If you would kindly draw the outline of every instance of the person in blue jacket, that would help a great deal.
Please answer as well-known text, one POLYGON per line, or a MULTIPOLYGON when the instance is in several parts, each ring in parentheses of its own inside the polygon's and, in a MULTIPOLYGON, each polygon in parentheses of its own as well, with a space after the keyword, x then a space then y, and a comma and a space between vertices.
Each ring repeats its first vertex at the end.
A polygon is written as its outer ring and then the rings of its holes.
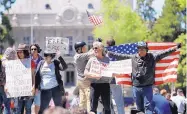
POLYGON ((152 103, 154 111, 156 114, 172 114, 169 103, 169 101, 167 101, 167 99, 159 93, 159 89, 157 88, 153 88, 153 99, 152 103))

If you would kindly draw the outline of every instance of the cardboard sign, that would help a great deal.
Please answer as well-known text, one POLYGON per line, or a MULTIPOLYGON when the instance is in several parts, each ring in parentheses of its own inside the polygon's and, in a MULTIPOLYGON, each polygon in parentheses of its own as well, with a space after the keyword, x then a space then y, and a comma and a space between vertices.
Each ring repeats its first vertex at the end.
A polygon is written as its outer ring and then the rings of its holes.
POLYGON ((59 52, 57 51, 61 51, 62 52, 60 53, 69 54, 69 39, 68 38, 58 37, 46 37, 46 48, 49 52, 54 53, 59 52))
POLYGON ((132 64, 131 59, 126 59, 128 60, 114 61, 110 61, 110 63, 109 64, 103 63, 96 61, 92 61, 91 65, 90 72, 91 73, 106 77, 112 77, 113 73, 120 74, 131 74, 132 72, 132 64))
POLYGON ((22 60, 14 60, 6 61, 5 65, 6 79, 6 87, 8 91, 7 96, 8 98, 15 97, 28 96, 32 96, 32 91, 31 93, 32 88, 32 84, 31 67, 31 59, 26 59, 22 60))
POLYGON ((110 61, 110 63, 107 67, 106 69, 101 72, 101 75, 110 76, 108 77, 112 76, 113 73, 120 74, 131 74, 132 72, 132 63, 131 59, 126 59, 128 60, 114 61, 110 61))

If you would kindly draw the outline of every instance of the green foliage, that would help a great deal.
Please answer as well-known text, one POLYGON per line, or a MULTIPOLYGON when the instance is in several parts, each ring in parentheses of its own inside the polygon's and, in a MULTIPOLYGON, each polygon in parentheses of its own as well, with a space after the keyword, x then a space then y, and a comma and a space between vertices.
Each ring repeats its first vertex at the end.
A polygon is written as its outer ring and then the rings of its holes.
POLYGON ((187 8, 186 7, 186 0, 177 0, 178 4, 179 4, 181 9, 187 8))
POLYGON ((145 40, 147 36, 147 32, 148 34, 146 27, 140 17, 136 12, 133 12, 129 6, 123 4, 123 2, 119 2, 119 0, 102 0, 102 8, 100 13, 104 14, 103 15, 103 20, 104 24, 99 27, 96 27, 96 28, 93 33, 94 33, 95 37, 100 37, 104 39, 105 40, 110 37, 114 38, 116 40, 117 44, 133 42, 136 42, 141 40, 145 40))
POLYGON ((12 5, 16 0, 0 0, 0 8, 1 6, 0 10, 0 14, 3 14, 3 11, 6 10, 8 11, 11 7, 12 5))
POLYGON ((4 39, 7 33, 7 31, 5 27, 6 26, 0 25, 0 41, 4 39))
POLYGON ((156 12, 154 8, 153 9, 152 4, 154 0, 137 0, 137 9, 136 9, 138 13, 141 17, 146 23, 149 29, 153 29, 152 28, 156 19, 155 16, 156 16, 156 12))
POLYGON ((3 24, 6 28, 9 33, 12 29, 10 22, 8 18, 8 17, 3 14, 2 17, 2 26, 3 24))
POLYGON ((185 29, 181 27, 182 22, 185 23, 184 19, 185 21, 186 16, 181 13, 182 10, 181 9, 179 6, 178 2, 175 0, 165 0, 165 6, 163 8, 162 16, 159 18, 155 24, 151 33, 151 36, 149 38, 158 40, 159 41, 174 41, 181 33, 185 33, 185 29))
POLYGON ((185 86, 186 84, 186 62, 187 64, 186 59, 186 34, 181 34, 175 41, 175 42, 183 44, 182 45, 182 46, 180 50, 180 59, 178 69, 178 82, 181 86, 185 86))

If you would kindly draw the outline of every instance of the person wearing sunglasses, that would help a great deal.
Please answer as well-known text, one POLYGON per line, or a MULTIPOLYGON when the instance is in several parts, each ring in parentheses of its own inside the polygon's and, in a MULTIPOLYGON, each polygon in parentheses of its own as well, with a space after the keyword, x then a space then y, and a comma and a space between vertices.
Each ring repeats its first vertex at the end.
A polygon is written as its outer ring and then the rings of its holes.
POLYGON ((76 51, 76 55, 75 53, 74 59, 76 67, 77 73, 77 86, 79 89, 79 96, 80 100, 79 107, 87 109, 87 111, 90 111, 90 81, 86 79, 85 78, 84 73, 85 67, 89 59, 93 54, 93 52, 91 49, 88 53, 86 47, 86 43, 84 42, 76 42, 74 46, 74 47, 76 51))
MULTIPOLYGON (((44 59, 40 56, 39 52, 40 53, 42 51, 39 45, 37 44, 32 44, 30 47, 31 58, 32 64, 33 62, 35 67, 34 68, 34 74, 35 74, 38 63, 42 60, 44 59)), ((38 91, 36 95, 35 93, 34 100, 35 114, 38 114, 40 107, 40 91, 38 91)))
POLYGON ((101 42, 97 42, 97 41, 93 43, 94 57, 90 58, 85 68, 84 74, 91 82, 91 112, 95 112, 93 113, 97 114, 98 102, 100 96, 103 103, 104 109, 105 114, 111 114, 111 110, 110 105, 111 105, 110 94, 110 83, 111 79, 106 76, 101 76, 101 74, 97 73, 93 74, 91 71, 92 62, 96 62, 97 63, 101 66, 103 66, 108 65, 110 61, 108 57, 106 56, 106 52, 104 48, 104 46, 101 42))
POLYGON ((67 69, 67 65, 63 58, 60 55, 59 57, 60 53, 58 53, 58 59, 59 60, 55 59, 55 53, 52 53, 46 50, 45 52, 44 50, 44 60, 40 61, 40 62, 38 65, 35 78, 35 87, 36 93, 39 89, 41 92, 41 102, 40 107, 39 114, 43 114, 44 110, 48 108, 51 98, 53 99, 55 106, 61 106, 62 108, 62 96, 64 96, 64 92, 65 92, 63 84, 63 80, 62 82, 61 77, 60 71, 63 71, 67 69))

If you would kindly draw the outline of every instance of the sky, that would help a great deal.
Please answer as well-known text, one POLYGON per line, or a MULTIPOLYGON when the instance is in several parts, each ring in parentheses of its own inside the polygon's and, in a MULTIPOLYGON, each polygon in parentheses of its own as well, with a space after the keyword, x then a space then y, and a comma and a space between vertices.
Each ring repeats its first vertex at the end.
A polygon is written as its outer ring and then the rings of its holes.
MULTIPOLYGON (((157 12, 156 17, 157 18, 161 15, 163 4, 164 6, 164 1, 166 0, 154 0, 152 5, 156 12, 157 12)), ((1 15, 0 17, 0 24, 1 22, 1 15)), ((0 9, 1 10, 2 10, 2 6, 0 9)), ((15 3, 16 3, 16 2, 15 1, 15 3)))

